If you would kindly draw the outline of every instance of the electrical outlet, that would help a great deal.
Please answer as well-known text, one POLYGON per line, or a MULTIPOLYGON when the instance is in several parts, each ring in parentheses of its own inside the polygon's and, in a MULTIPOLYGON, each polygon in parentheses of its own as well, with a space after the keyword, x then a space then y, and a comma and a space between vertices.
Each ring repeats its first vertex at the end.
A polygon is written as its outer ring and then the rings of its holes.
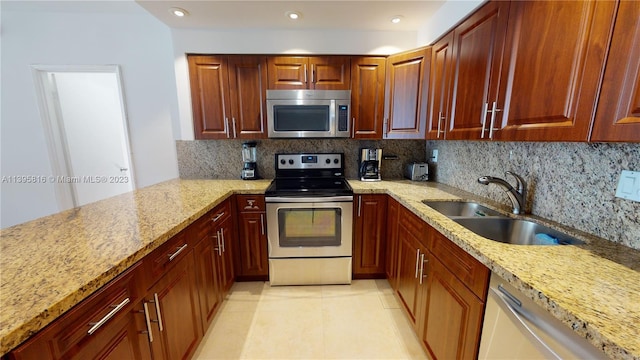
POLYGON ((437 163, 438 159, 438 151, 439 150, 435 149, 433 151, 432 149, 432 154, 431 159, 433 163, 437 163))
POLYGON ((640 172, 634 171, 623 170, 620 175, 620 176, 615 196, 621 198, 634 201, 640 202, 640 172))

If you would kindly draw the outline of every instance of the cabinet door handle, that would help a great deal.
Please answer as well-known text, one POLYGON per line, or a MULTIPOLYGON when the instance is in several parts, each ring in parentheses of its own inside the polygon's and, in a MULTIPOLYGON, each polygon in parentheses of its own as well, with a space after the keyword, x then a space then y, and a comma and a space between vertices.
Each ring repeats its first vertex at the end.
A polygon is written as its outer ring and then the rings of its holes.
POLYGON ((418 278, 419 265, 420 255, 420 249, 417 249, 416 259, 415 266, 415 278, 418 278))
POLYGON ((222 228, 220 229, 221 239, 221 250, 223 253, 226 252, 225 247, 224 230, 224 228, 222 228))
POLYGON ((420 283, 422 286, 423 282, 423 278, 426 278, 426 275, 422 275, 424 274, 424 265, 427 261, 428 263, 428 259, 425 260, 425 254, 421 254, 420 261, 420 283))
POLYGON ((307 82, 307 66, 308 65, 304 64, 304 81, 306 85, 307 82))
POLYGON ((147 331, 149 342, 152 343, 153 341, 153 337, 151 327, 151 322, 149 314, 148 306, 147 302, 143 302, 143 306, 147 331))
POLYGON ((385 119, 383 123, 383 137, 387 137, 388 129, 387 131, 388 125, 388 118, 385 118, 385 119))
POLYGON ((499 130, 498 128, 494 128, 495 119, 496 117, 496 113, 502 111, 502 109, 498 109, 497 107, 497 103, 495 100, 492 104, 492 110, 488 111, 491 112, 491 118, 489 132, 489 139, 493 139, 493 134, 494 130, 499 130))
POLYGON ((235 117, 232 117, 232 124, 233 134, 233 138, 237 138, 236 129, 236 121, 235 117))
POLYGON ((354 138, 355 138, 355 117, 353 117, 352 120, 351 129, 352 127, 352 133, 351 137, 354 138))
POLYGON ((184 244, 176 250, 173 254, 169 254, 169 261, 171 261, 176 258, 179 254, 187 248, 188 244, 184 244))
POLYGON ((264 214, 260 214, 261 228, 261 234, 264 235, 265 235, 264 218, 264 214))
POLYGON ((220 242, 220 233, 218 229, 215 236, 211 236, 216 238, 217 246, 213 249, 217 251, 219 256, 221 256, 221 252, 220 251, 221 247, 220 242))
POLYGON ((361 215, 361 210, 362 196, 360 196, 362 195, 358 196, 358 204, 357 217, 360 217, 361 215))
POLYGON ((315 75, 314 77, 315 73, 314 64, 311 64, 311 83, 315 83, 315 75))
POLYGON ((107 322, 114 316, 125 306, 130 302, 130 300, 127 296, 120 304, 114 306, 112 305, 113 309, 101 319, 97 322, 88 324, 92 327, 87 331, 88 335, 92 335, 94 333, 103 325, 107 322))
POLYGON ((224 130, 227 136, 227 138, 230 138, 229 123, 228 117, 225 117, 225 122, 224 126, 225 130, 224 130))
POLYGON ((218 221, 221 217, 225 215, 225 212, 222 212, 218 214, 211 220, 214 222, 218 221))
POLYGON ((437 134, 437 138, 440 138, 440 134, 443 134, 443 138, 444 136, 445 130, 441 130, 442 128, 441 124, 446 118, 442 115, 442 111, 440 111, 438 115, 438 123, 437 134))
POLYGON ((163 324, 161 314, 160 305, 157 293, 154 293, 154 300, 149 301, 152 303, 154 303, 156 311, 157 318, 158 319, 153 322, 157 322, 159 326, 159 329, 162 333, 163 329, 163 324))
POLYGON ((486 125, 486 118, 488 110, 488 102, 486 102, 483 104, 482 117, 482 123, 481 138, 483 138, 485 137, 486 125))

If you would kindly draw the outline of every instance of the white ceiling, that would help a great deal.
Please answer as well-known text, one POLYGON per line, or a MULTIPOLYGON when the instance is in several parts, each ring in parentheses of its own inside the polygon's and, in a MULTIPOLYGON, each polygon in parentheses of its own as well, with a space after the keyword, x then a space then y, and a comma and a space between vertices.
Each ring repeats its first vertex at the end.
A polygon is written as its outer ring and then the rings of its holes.
POLYGON ((283 1, 261 0, 157 0, 153 1, 143 0, 134 0, 141 6, 154 16, 172 28, 214 29, 218 30, 233 29, 317 29, 363 31, 416 31, 428 21, 436 10, 442 6, 446 0, 398 1, 362 1, 309 0, 297 1, 287 0, 283 1), (176 17, 169 12, 170 7, 179 7, 188 11, 189 15, 182 18, 176 17), (302 16, 298 21, 289 20, 285 15, 289 11, 301 12, 302 16), (390 20, 395 15, 404 16, 400 24, 392 24, 390 20))

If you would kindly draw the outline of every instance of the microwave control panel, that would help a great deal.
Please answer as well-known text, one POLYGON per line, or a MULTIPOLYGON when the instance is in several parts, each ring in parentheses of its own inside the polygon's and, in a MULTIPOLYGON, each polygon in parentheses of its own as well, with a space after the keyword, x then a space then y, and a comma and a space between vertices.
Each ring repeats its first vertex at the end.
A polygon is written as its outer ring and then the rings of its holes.
POLYGON ((349 106, 347 105, 338 105, 338 131, 348 131, 348 114, 349 106))

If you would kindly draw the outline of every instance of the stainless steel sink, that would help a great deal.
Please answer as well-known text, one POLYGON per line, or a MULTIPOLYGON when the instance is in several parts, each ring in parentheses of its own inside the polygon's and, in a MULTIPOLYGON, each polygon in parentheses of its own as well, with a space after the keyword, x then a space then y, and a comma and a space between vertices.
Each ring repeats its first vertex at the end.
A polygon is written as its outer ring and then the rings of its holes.
POLYGON ((584 242, 561 232, 531 221, 518 219, 506 218, 455 218, 453 220, 473 232, 479 235, 492 240, 504 243, 523 245, 575 245, 584 244, 584 242))
POLYGON ((456 201, 432 201, 424 200, 423 203, 450 218, 465 217, 488 217, 503 216, 505 215, 474 202, 456 201))

